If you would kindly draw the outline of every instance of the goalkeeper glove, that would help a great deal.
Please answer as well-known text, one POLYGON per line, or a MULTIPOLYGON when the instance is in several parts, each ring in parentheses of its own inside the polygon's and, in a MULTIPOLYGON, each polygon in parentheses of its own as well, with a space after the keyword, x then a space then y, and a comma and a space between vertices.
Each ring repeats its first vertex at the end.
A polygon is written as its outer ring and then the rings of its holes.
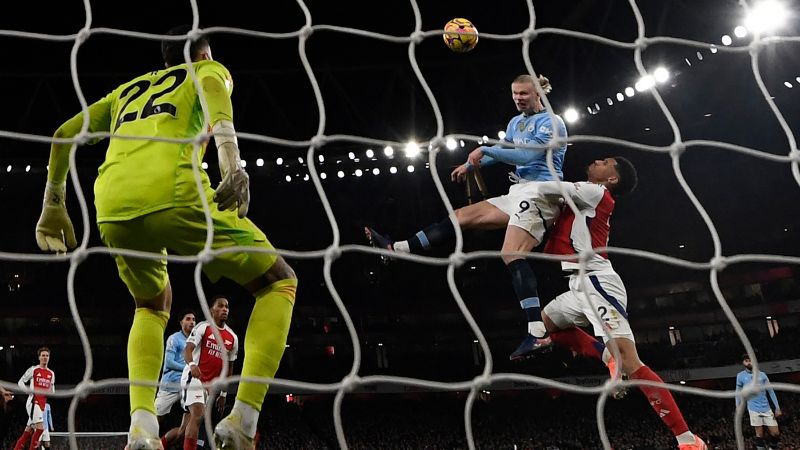
POLYGON ((74 229, 66 208, 65 200, 66 192, 66 181, 59 184, 48 182, 46 186, 41 215, 36 226, 36 240, 40 249, 44 251, 53 251, 59 253, 66 252, 68 248, 75 248, 77 244, 74 229))
POLYGON ((219 210, 237 209, 239 218, 244 218, 248 211, 250 198, 249 189, 249 177, 242 167, 233 123, 226 120, 219 120, 212 128, 218 151, 219 166, 222 179, 215 191, 213 200, 218 203, 219 210))

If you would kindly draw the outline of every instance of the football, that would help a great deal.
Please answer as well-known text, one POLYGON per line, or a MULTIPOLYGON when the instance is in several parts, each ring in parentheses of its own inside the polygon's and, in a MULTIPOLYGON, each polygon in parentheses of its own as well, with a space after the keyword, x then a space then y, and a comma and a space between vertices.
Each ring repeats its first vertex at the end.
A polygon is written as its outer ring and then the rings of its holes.
POLYGON ((443 38, 446 45, 453 51, 459 53, 467 52, 475 48, 478 42, 478 32, 476 27, 469 20, 462 18, 456 18, 449 21, 444 28, 443 38))

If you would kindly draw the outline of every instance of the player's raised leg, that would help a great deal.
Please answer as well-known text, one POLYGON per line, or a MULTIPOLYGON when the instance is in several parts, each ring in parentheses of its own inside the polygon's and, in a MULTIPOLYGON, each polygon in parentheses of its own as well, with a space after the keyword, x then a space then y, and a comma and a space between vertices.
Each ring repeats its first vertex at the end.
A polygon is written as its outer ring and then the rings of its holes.
MULTIPOLYGON (((453 243, 455 239, 455 233, 451 220, 446 217, 440 221, 425 227, 406 240, 393 241, 370 227, 365 227, 365 234, 373 247, 388 249, 395 251, 418 254, 453 243)), ((488 201, 481 202, 461 208, 455 210, 456 218, 461 229, 484 230, 493 230, 505 228, 510 217, 488 201)))

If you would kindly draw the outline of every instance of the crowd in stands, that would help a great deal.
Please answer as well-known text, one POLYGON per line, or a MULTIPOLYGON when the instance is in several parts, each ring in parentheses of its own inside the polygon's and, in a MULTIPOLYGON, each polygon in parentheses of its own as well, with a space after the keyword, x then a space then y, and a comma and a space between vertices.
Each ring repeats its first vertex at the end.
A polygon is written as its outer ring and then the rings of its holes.
MULTIPOLYGON (((744 348, 738 336, 732 333, 721 333, 700 341, 688 342, 682 342, 674 346, 669 341, 647 344, 637 344, 640 356, 654 369, 659 370, 722 366, 740 363, 739 358, 744 352, 744 348)), ((784 328, 772 338, 768 333, 749 332, 748 337, 757 351, 757 357, 764 361, 794 359, 800 358, 800 348, 796 344, 800 339, 800 328, 784 328)))
MULTIPOLYGON (((529 391, 492 391, 475 402, 471 421, 477 449, 569 450, 602 448, 596 422, 596 397, 571 394, 550 390, 529 391)), ((406 394, 360 394, 347 396, 342 406, 342 421, 348 447, 355 450, 402 450, 423 449, 438 450, 467 448, 464 420, 465 393, 410 393, 406 394)), ((333 425, 333 400, 331 395, 296 396, 290 404, 281 396, 269 396, 260 423, 262 438, 258 449, 282 450, 339 448, 333 425)), ((624 400, 610 401, 605 406, 604 417, 611 445, 617 450, 671 450, 677 448, 674 439, 639 393, 633 390, 624 400)), ((677 393, 677 399, 692 430, 702 436, 713 450, 736 449, 733 428, 734 399, 717 399, 677 393)), ((79 407, 77 422, 79 431, 125 431, 128 419, 123 396, 95 396, 79 407)), ((786 416, 780 420, 782 449, 800 449, 800 395, 779 392, 779 400, 786 416)), ((125 437, 105 438, 79 438, 79 448, 93 450, 122 449, 125 437)), ((14 425, 0 442, 1 448, 10 448, 24 421, 22 405, 18 403, 12 414, 14 425)), ((66 430, 67 401, 55 400, 54 405, 56 430, 66 430)), ((745 418, 744 429, 747 448, 752 448, 753 431, 745 418)), ((53 438, 51 449, 68 449, 65 438, 53 438)))
MULTIPOLYGON (((596 397, 566 394, 548 390, 493 391, 475 404, 471 423, 477 448, 557 450, 602 448, 595 418, 596 397)), ((354 449, 467 449, 464 421, 465 393, 427 394, 347 396, 341 413, 348 447, 354 449)), ((477 354, 471 340, 441 333, 438 323, 429 330, 397 322, 403 345, 385 341, 383 366, 375 356, 375 336, 361 330, 363 356, 360 375, 387 374, 443 381, 468 380, 483 370, 483 356, 477 354)), ((258 449, 339 449, 333 423, 332 396, 298 396, 290 404, 280 395, 270 395, 260 422, 263 437, 258 449)), ((685 339, 674 344, 667 340, 637 344, 641 359, 656 371, 737 365, 744 350, 740 339, 728 329, 715 334, 685 339)), ((623 400, 607 402, 604 416, 610 442, 615 450, 648 449, 676 449, 674 440, 637 390, 623 400)), ((511 364, 505 356, 518 342, 516 337, 490 326, 485 329, 494 360, 493 372, 518 372, 550 378, 605 374, 605 367, 598 362, 574 357, 567 351, 558 350, 523 364, 511 364)), ((296 345, 287 351, 278 377, 314 382, 338 381, 349 372, 352 362, 352 345, 346 336, 335 345, 335 352, 306 345, 296 345)), ((677 394, 677 399, 692 430, 703 436, 711 449, 734 449, 733 420, 733 401, 677 394)), ((82 401, 76 417, 77 431, 126 431, 128 424, 127 397, 119 395, 93 395, 82 401)), ((775 335, 750 329, 746 332, 762 362, 800 358, 800 326, 785 326, 775 335)), ((785 417, 780 420, 782 449, 800 449, 800 396, 778 393, 785 417)), ((124 354, 116 351, 113 342, 95 343, 93 380, 123 376, 124 354)), ((0 418, 0 449, 12 448, 25 422, 24 395, 17 395, 0 418)), ((84 368, 83 358, 68 354, 69 348, 61 348, 54 366, 63 385, 79 381, 84 368)), ((123 449, 125 437, 80 438, 78 446, 81 450, 123 449)), ((65 431, 69 401, 51 398, 56 431, 65 431)), ((13 382, 32 361, 15 359, 14 363, 0 368, 1 378, 13 382)), ((742 296, 738 305, 756 304, 771 296, 742 296)), ((733 389, 733 379, 715 381, 713 389, 733 389)), ((52 440, 52 450, 68 449, 65 438, 57 437, 52 440)), ((745 422, 746 448, 752 448, 752 428, 745 422)), ((379 325, 385 333, 392 324, 379 325)), ((789 292, 796 298, 796 283, 789 292)), ((327 338, 336 340, 336 329, 327 338)))
MULTIPOLYGON (((388 364, 380 368, 373 343, 362 343, 363 354, 360 373, 364 375, 387 374, 444 381, 464 381, 477 375, 483 370, 483 358, 475 360, 472 339, 461 339, 458 343, 430 345, 426 348, 385 343, 383 347, 388 364)), ((720 334, 702 341, 685 341, 673 346, 669 341, 637 344, 640 358, 655 370, 665 370, 724 366, 738 363, 744 348, 738 337, 732 334, 720 334)), ((297 379, 312 382, 334 382, 346 376, 352 365, 352 347, 348 341, 336 345, 334 355, 325 354, 324 348, 315 349, 297 345, 288 350, 278 374, 280 378, 297 379)), ((576 359, 567 351, 556 351, 540 360, 519 364, 509 362, 507 356, 520 341, 512 339, 490 340, 489 344, 493 355, 495 372, 519 372, 551 378, 602 374, 606 371, 600 362, 576 359)), ((748 332, 760 360, 800 359, 800 328, 786 327, 773 337, 766 333, 748 332)), ((94 354, 95 362, 92 378, 96 380, 115 377, 124 377, 124 353, 103 348, 94 354)), ((79 382, 85 366, 83 358, 65 356, 61 350, 53 364, 62 385, 79 382)), ((18 366, 5 369, 3 379, 14 382, 32 361, 20 359, 18 366)))

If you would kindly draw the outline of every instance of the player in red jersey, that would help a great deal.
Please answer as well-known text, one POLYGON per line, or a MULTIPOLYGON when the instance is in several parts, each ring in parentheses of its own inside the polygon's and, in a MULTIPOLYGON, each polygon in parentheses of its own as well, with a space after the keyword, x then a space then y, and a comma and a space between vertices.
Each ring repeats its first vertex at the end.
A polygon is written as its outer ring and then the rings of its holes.
MULTIPOLYGON (((615 157, 596 161, 587 168, 587 181, 574 183, 543 182, 539 192, 553 202, 562 196, 562 189, 575 204, 579 214, 565 206, 545 245, 545 253, 560 255, 576 255, 588 252, 584 277, 579 276, 580 265, 576 259, 562 261, 562 269, 569 273, 569 290, 548 303, 541 313, 548 335, 537 341, 537 351, 554 344, 566 346, 578 354, 602 360, 602 353, 594 338, 577 327, 592 326, 595 335, 602 336, 608 345, 619 350, 621 368, 630 378, 664 383, 662 379, 639 359, 626 309, 627 295, 624 284, 614 269, 606 253, 594 253, 593 248, 607 247, 610 233, 610 220, 615 204, 614 195, 623 195, 633 190, 637 179, 636 170, 627 158, 615 157)), ((642 391, 655 411, 675 436, 680 450, 707 450, 705 442, 690 431, 670 391, 657 386, 640 386, 642 391)))
POLYGON ((32 437, 29 450, 35 450, 39 445, 39 440, 43 432, 43 416, 47 400, 46 393, 55 391, 54 372, 48 366, 51 351, 46 347, 42 347, 37 350, 39 364, 28 368, 17 383, 21 389, 29 389, 35 391, 27 396, 26 409, 28 420, 23 433, 15 444, 14 450, 23 450, 28 440, 32 437))
MULTIPOLYGON (((213 324, 206 321, 202 321, 196 325, 187 339, 184 355, 186 363, 181 379, 182 391, 182 405, 190 416, 187 423, 184 441, 184 450, 196 450, 201 444, 198 440, 200 424, 204 416, 205 406, 208 399, 208 391, 202 384, 208 382, 222 375, 223 357, 222 347, 214 334, 214 327, 218 330, 226 350, 229 363, 227 373, 229 377, 233 372, 233 363, 237 356, 239 343, 237 335, 226 325, 229 311, 229 302, 224 296, 216 296, 213 301, 211 308, 213 324)), ((216 399, 216 405, 221 415, 225 405, 226 392, 222 391, 216 399)))

